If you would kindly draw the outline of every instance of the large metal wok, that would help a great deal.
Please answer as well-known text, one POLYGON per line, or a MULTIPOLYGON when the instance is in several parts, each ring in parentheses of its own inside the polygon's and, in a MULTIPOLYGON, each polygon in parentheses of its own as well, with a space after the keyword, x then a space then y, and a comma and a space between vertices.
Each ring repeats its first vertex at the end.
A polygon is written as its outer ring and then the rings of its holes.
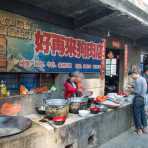
POLYGON ((32 121, 30 119, 22 117, 16 116, 0 116, 0 138, 5 137, 6 137, 18 134, 26 130, 31 127, 32 123, 32 121))

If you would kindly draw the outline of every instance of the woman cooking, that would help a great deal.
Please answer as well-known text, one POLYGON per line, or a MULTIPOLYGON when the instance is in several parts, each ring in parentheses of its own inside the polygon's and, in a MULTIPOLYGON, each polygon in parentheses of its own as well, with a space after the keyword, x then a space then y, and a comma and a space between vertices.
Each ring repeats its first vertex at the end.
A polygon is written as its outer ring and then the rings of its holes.
POLYGON ((76 72, 72 73, 71 74, 70 72, 69 77, 64 84, 64 98, 66 99, 74 97, 76 97, 80 96, 81 93, 82 95, 82 90, 78 85, 77 81, 80 73, 76 72))

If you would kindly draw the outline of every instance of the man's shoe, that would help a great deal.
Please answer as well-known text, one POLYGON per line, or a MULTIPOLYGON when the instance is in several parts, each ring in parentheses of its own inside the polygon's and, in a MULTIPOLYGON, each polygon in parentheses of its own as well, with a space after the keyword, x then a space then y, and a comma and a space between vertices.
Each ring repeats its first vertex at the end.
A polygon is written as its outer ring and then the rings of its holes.
POLYGON ((144 134, 148 134, 148 129, 147 128, 143 128, 142 131, 144 134))
POLYGON ((143 132, 141 129, 137 129, 136 132, 138 136, 141 136, 143 132))

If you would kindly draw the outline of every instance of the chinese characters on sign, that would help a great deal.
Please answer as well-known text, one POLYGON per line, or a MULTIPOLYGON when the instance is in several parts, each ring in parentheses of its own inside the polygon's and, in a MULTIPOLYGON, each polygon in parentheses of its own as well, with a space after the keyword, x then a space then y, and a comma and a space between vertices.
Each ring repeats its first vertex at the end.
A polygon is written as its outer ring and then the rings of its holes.
POLYGON ((42 53, 46 54, 50 54, 53 56, 55 56, 57 54, 60 56, 73 57, 77 58, 90 59, 90 58, 96 60, 102 59, 101 58, 101 54, 103 46, 102 42, 98 43, 86 42, 86 41, 78 39, 75 39, 71 37, 67 37, 58 34, 45 32, 37 31, 35 34, 35 51, 38 53, 42 52, 42 53))

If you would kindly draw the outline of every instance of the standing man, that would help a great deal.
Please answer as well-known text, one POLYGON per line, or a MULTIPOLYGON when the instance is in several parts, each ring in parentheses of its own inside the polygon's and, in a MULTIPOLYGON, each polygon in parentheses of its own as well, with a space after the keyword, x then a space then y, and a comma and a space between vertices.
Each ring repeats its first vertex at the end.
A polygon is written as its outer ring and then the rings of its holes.
MULTIPOLYGON (((148 85, 148 67, 146 67, 144 71, 144 74, 143 75, 147 82, 148 85)), ((147 90, 147 92, 148 92, 148 91, 147 90)))
POLYGON ((145 104, 144 101, 147 91, 147 83, 145 79, 146 78, 143 78, 140 74, 139 70, 136 70, 132 71, 132 77, 134 80, 133 92, 135 95, 135 97, 133 101, 133 114, 135 126, 137 134, 140 135, 143 133, 147 133, 147 121, 144 106, 145 108, 145 104))

